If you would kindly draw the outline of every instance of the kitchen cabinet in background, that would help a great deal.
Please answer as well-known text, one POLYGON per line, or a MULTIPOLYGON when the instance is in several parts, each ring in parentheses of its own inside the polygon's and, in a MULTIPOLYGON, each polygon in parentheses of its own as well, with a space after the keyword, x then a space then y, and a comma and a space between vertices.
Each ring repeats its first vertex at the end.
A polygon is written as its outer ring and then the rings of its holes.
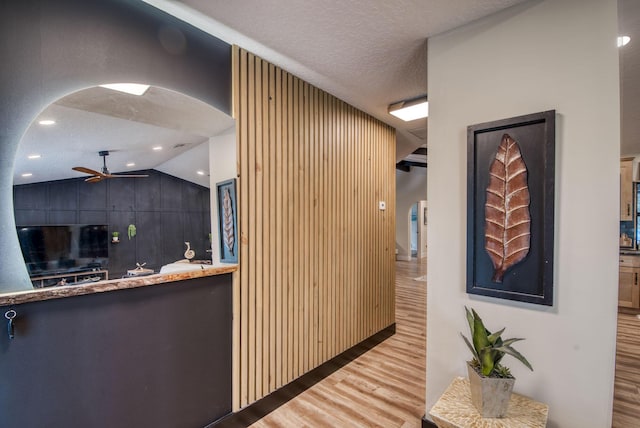
POLYGON ((620 164, 620 221, 633 221, 634 204, 633 191, 633 158, 622 158, 620 164))
POLYGON ((619 291, 618 298, 620 307, 633 308, 640 308, 640 255, 620 255, 619 274, 619 291))

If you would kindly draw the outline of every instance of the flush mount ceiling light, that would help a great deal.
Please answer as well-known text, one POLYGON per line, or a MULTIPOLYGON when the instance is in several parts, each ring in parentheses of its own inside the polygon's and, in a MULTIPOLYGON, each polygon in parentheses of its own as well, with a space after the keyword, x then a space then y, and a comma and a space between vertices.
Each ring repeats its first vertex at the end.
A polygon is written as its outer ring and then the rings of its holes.
POLYGON ((428 117, 428 101, 426 96, 391 104, 388 109, 389 113, 407 122, 422 118, 428 117))
POLYGON ((205 175, 204 171, 200 170, 199 171, 198 169, 197 174, 202 176, 205 175))
POLYGON ((619 36, 617 39, 617 46, 620 47, 627 45, 630 41, 630 37, 628 36, 619 36))
POLYGON ((160 151, 162 150, 162 146, 156 146, 151 149, 155 151, 160 151))
POLYGON ((128 167, 134 167, 135 165, 135 163, 134 162, 130 162, 125 165, 128 167))
POLYGON ((98 85, 101 87, 117 91, 139 96, 143 95, 148 89, 149 89, 150 85, 139 84, 129 83, 119 83, 115 84, 110 84, 98 85))
POLYGON ((40 159, 41 157, 41 155, 39 154, 30 154, 32 155, 28 155, 28 159, 32 159, 30 160, 36 159, 40 159))
POLYGON ((54 125, 56 122, 54 120, 48 119, 44 119, 46 120, 41 120, 38 122, 40 125, 47 126, 54 125))
POLYGON ((29 177, 30 177, 34 174, 30 173, 25 173, 21 174, 21 176, 26 178, 29 177))

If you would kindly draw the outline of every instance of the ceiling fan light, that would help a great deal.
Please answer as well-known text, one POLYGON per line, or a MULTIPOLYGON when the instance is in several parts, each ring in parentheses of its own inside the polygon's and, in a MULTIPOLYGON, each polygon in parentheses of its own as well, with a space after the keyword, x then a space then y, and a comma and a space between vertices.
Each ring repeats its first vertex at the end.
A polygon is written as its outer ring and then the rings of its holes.
POLYGON ((149 89, 150 85, 130 83, 117 83, 115 84, 108 84, 98 85, 101 87, 113 90, 130 94, 138 96, 142 95, 149 89))
POLYGON ((391 104, 388 109, 388 112, 404 121, 411 121, 423 118, 428 117, 428 101, 426 96, 415 99, 391 104))

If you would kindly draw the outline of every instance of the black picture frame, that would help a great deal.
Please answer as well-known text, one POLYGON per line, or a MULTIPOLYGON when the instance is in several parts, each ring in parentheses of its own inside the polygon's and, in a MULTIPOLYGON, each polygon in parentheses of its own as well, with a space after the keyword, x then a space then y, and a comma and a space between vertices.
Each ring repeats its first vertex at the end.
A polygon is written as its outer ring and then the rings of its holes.
POLYGON ((467 189, 467 293, 549 306, 553 306, 554 215, 555 147, 555 110, 542 112, 468 126, 467 133, 467 162, 468 166, 467 189), (508 134, 518 145, 527 169, 527 183, 530 195, 530 240, 529 251, 524 259, 506 270, 501 282, 496 282, 492 279, 494 272, 494 265, 485 247, 485 207, 490 165, 494 160, 504 134, 508 134))
POLYGON ((237 228, 236 178, 216 183, 216 194, 218 214, 218 234, 220 261, 223 263, 237 263, 238 259, 238 242, 239 238, 237 228), (229 202, 225 207, 225 193, 228 193, 229 202), (231 230, 232 239, 229 239, 228 230, 231 230), (230 227, 225 230, 225 225, 230 227), (227 238, 225 240, 225 233, 227 238))

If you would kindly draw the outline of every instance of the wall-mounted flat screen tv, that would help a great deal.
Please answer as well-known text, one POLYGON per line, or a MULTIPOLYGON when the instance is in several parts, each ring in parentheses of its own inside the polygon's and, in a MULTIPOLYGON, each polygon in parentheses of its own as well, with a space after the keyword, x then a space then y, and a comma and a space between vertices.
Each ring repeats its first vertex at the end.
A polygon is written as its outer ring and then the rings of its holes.
POLYGON ((36 225, 34 226, 17 226, 17 232, 22 252, 30 277, 76 272, 95 269, 106 269, 108 262, 108 225, 36 225))

